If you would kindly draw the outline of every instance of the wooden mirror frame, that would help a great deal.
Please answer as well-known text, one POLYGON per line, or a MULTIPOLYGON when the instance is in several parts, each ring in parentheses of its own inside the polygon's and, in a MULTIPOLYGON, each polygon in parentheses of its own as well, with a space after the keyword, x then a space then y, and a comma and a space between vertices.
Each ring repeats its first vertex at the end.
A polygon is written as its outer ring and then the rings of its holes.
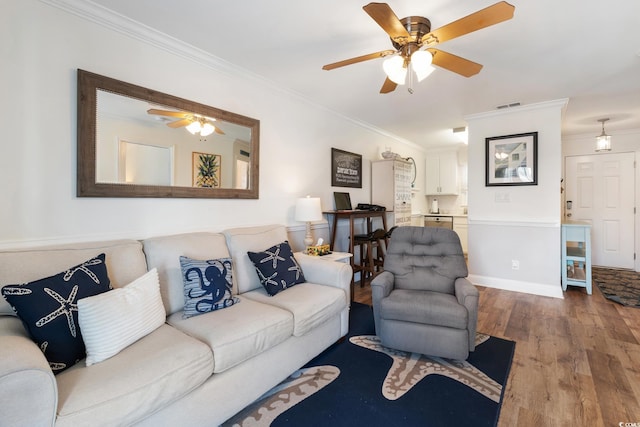
POLYGON ((210 198, 255 199, 259 198, 259 120, 240 115, 114 79, 78 69, 77 80, 77 106, 78 110, 77 137, 77 197, 140 197, 163 198, 210 198), (116 183, 96 183, 96 165, 97 93, 98 89, 128 97, 220 119, 221 120, 250 128, 251 134, 249 189, 211 188, 145 185, 116 183))

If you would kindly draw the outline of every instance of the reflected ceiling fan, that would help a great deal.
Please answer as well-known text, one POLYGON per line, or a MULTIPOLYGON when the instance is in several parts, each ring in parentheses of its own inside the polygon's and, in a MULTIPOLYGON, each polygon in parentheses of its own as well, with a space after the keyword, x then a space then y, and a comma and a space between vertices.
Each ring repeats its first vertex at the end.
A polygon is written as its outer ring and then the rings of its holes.
MULTIPOLYGON (((377 58, 386 57, 383 68, 387 77, 379 93, 390 93, 399 85, 405 84, 407 73, 411 82, 413 77, 411 71, 415 72, 419 82, 427 77, 434 69, 431 64, 441 67, 466 77, 470 77, 481 71, 482 65, 449 53, 434 48, 435 45, 513 18, 515 7, 504 0, 493 5, 443 26, 435 30, 431 30, 431 23, 426 17, 410 16, 402 19, 398 18, 387 3, 370 3, 362 8, 390 37, 394 50, 385 50, 341 61, 323 66, 325 71, 377 58)), ((413 93, 410 85, 408 91, 413 93)))
POLYGON ((184 127, 191 133, 195 135, 199 133, 202 137, 207 136, 215 132, 221 135, 225 134, 220 128, 214 125, 215 119, 194 113, 155 109, 153 108, 146 111, 150 114, 177 118, 181 119, 179 120, 168 122, 167 126, 174 128, 184 127))

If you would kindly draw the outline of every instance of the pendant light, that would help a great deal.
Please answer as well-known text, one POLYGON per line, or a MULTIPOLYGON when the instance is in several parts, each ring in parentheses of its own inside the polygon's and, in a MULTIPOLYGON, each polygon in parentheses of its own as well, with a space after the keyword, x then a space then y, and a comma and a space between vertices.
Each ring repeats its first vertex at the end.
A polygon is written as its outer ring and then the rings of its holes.
POLYGON ((596 152, 607 151, 611 151, 611 136, 606 134, 604 127, 604 123, 610 119, 608 118, 607 118, 597 120, 602 123, 602 133, 596 137, 596 152))

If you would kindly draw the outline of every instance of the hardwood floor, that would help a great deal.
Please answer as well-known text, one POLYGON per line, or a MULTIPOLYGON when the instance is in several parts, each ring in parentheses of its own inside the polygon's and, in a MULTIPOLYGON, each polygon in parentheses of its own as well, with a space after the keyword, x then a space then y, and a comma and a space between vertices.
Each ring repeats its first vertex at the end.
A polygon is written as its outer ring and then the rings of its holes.
MULTIPOLYGON (((627 307, 608 301, 594 284, 593 295, 587 295, 584 289, 570 288, 561 299, 526 294, 489 288, 479 287, 480 295, 478 331, 517 342, 515 354, 506 389, 498 425, 502 427, 521 426, 599 426, 640 425, 640 309, 627 307)), ((359 283, 355 285, 354 300, 371 305, 370 285, 360 288, 359 283)))

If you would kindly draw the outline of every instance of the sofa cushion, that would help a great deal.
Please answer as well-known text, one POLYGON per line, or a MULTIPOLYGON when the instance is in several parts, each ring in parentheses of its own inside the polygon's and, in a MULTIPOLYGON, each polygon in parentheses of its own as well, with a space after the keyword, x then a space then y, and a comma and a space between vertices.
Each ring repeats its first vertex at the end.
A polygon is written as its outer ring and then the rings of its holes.
POLYGON ((330 318, 335 316, 348 306, 345 293, 342 289, 310 283, 303 283, 274 296, 269 296, 264 289, 258 289, 241 295, 247 299, 279 307, 292 313, 294 326, 293 335, 298 336, 304 335, 330 318))
POLYGON ((286 228, 281 225, 266 225, 268 226, 250 227, 245 227, 226 230, 223 232, 226 237, 228 247, 234 262, 234 280, 240 294, 256 289, 261 288, 261 284, 253 264, 248 256, 248 251, 258 252, 287 240, 287 235, 286 228))
POLYGON ((141 338, 147 335, 165 323, 165 313, 160 294, 157 271, 153 269, 123 288, 116 289, 93 296, 78 300, 78 316, 80 328, 86 349, 86 366, 106 360, 141 338))
POLYGON ((468 316, 467 309, 458 303, 457 298, 453 295, 438 292, 395 289, 391 292, 388 297, 382 300, 380 315, 382 319, 391 320, 396 320, 421 324, 428 324, 460 329, 466 329, 468 325, 468 316))
POLYGON ((232 258, 225 258, 214 260, 195 260, 181 255, 180 261, 182 276, 184 284, 184 299, 185 303, 183 313, 184 318, 228 307, 238 302, 239 298, 232 296, 232 258))
POLYGON ((100 363, 87 367, 81 363, 67 370, 56 377, 58 384, 58 416, 55 427, 62 427, 74 425, 131 425, 151 413, 157 411, 188 393, 203 383, 212 374, 213 357, 208 346, 168 325, 164 324, 153 332, 126 348, 116 355, 100 363))
POLYGON ((175 313, 167 318, 168 323, 190 335, 208 344, 213 351, 214 363, 214 372, 219 373, 239 364, 248 359, 281 343, 291 336, 293 332, 293 317, 291 313, 271 305, 259 303, 240 296, 241 302, 223 310, 219 310, 193 317, 184 319, 181 313, 175 313))
POLYGON ((143 240, 144 251, 149 269, 157 268, 159 276, 161 293, 167 314, 171 314, 183 310, 184 304, 184 286, 179 258, 181 256, 203 260, 225 258, 230 257, 225 238, 222 234, 206 232, 194 232, 167 236, 155 237, 143 240))
POLYGON ((44 353, 54 373, 58 373, 70 367, 85 357, 85 348, 78 322, 78 308, 77 303, 79 299, 102 293, 111 289, 105 261, 105 253, 50 277, 19 285, 7 285, 2 288, 2 294, 13 307, 32 338, 44 353))
MULTIPOLYGON (((117 288, 129 283, 147 272, 147 267, 141 243, 135 240, 116 240, 112 241, 66 244, 44 247, 0 251, 0 287, 9 284, 30 282, 57 274, 70 266, 79 264, 102 253, 106 255, 105 260, 109 277, 112 287, 117 288)), ((15 315, 11 307, 4 299, 0 298, 0 314, 8 314, 15 315)))
POLYGON ((294 257, 288 241, 285 241, 259 252, 248 252, 248 256, 254 265, 261 283, 269 295, 275 295, 280 292, 297 284, 305 282, 305 278, 302 269, 294 257))

